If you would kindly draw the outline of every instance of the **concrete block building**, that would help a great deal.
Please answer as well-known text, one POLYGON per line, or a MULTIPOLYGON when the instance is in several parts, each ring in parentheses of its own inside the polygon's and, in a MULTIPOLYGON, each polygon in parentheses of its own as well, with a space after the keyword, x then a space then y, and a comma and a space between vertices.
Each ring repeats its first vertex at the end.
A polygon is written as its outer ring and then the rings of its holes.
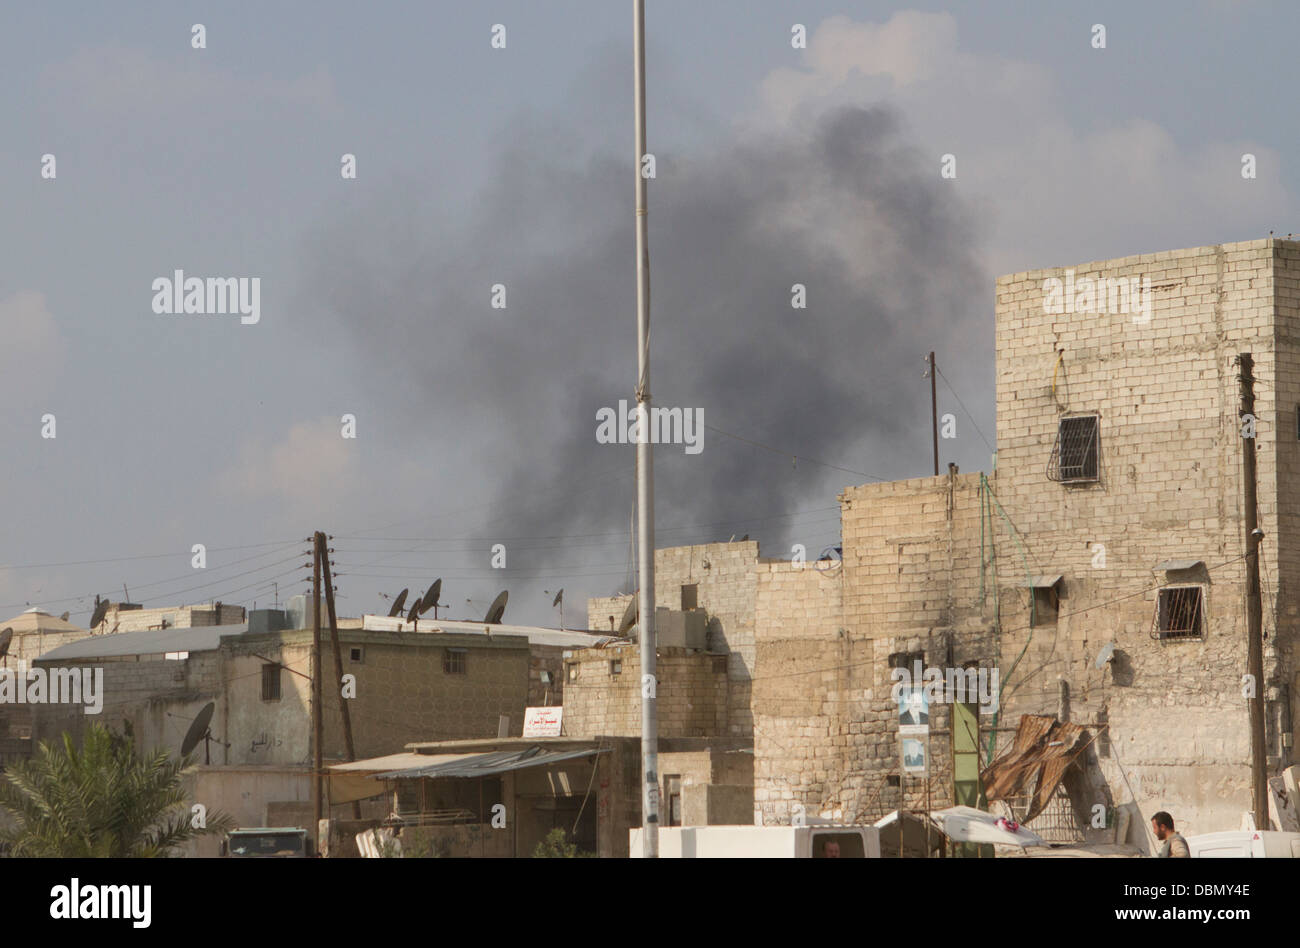
MULTIPOLYGON (((728 655, 730 702, 748 691, 749 716, 728 715, 728 727, 754 738, 754 817, 765 822, 788 822, 799 813, 871 820, 893 809, 972 803, 973 778, 1009 746, 1022 715, 1048 715, 1080 725, 1089 734, 1070 778, 1036 823, 1078 838, 1105 837, 1117 807, 1172 811, 1187 833, 1235 829, 1251 806, 1249 756, 1243 430, 1255 439, 1263 587, 1264 679, 1254 684, 1265 701, 1267 769, 1273 775, 1296 760, 1293 735, 1300 718, 1297 648, 1300 506, 1291 482, 1300 476, 1300 242, 1272 239, 1142 255, 1001 277, 995 287, 997 451, 988 473, 959 473, 847 488, 841 496, 842 563, 795 564, 761 558, 754 542, 657 550, 657 601, 666 606, 688 591, 697 607, 725 616, 708 648, 728 655), (903 774, 892 672, 919 661, 927 668, 997 671, 1001 685, 995 709, 961 701, 931 706, 927 775, 903 774), (1242 353, 1250 355, 1255 395, 1252 425, 1241 418, 1242 353), (1099 805, 1108 817, 1105 831, 1094 830, 1090 816, 1099 805)), ((598 629, 623 611, 619 600, 592 600, 589 624, 598 629)))

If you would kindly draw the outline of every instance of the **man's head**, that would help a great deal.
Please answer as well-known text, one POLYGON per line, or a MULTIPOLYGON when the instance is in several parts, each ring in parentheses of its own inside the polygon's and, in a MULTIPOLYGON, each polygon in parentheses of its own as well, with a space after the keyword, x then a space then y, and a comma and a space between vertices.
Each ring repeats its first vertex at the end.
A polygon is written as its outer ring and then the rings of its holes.
POLYGON ((1172 817, 1167 811, 1159 811, 1152 818, 1152 824, 1154 833, 1159 840, 1163 841, 1170 836, 1174 834, 1174 822, 1172 817))
POLYGON ((840 848, 839 843, 833 840, 829 840, 824 843, 823 850, 823 858, 840 858, 840 848))

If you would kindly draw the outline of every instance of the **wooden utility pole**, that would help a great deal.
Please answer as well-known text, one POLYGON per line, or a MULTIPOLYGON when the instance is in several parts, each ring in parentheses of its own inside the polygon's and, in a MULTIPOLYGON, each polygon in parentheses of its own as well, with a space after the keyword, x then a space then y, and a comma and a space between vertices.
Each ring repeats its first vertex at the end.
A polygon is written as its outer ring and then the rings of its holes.
MULTIPOLYGON (((328 556, 327 539, 323 532, 316 532, 317 557, 322 571, 336 677, 335 688, 341 688, 343 676, 343 667, 338 632, 333 588, 328 556)), ((343 697, 340 689, 340 702, 347 758, 350 763, 356 759, 348 699, 343 697)), ((360 801, 353 801, 353 812, 355 820, 361 818, 360 801)))
POLYGON ((323 816, 322 800, 323 740, 322 715, 322 681, 320 609, 321 597, 321 545, 313 540, 313 634, 311 658, 312 696, 311 702, 313 735, 313 763, 312 794, 314 821, 312 836, 316 843, 315 852, 320 853, 319 825, 323 816))
POLYGON ((1255 436, 1253 357, 1248 352, 1239 355, 1242 440, 1243 452, 1242 456, 1244 521, 1246 536, 1248 671, 1254 685, 1252 696, 1248 700, 1251 740, 1251 763, 1255 827, 1259 830, 1269 829, 1264 709, 1264 682, 1262 648, 1262 605, 1258 553, 1263 534, 1258 528, 1257 505, 1256 442, 1255 436))
POLYGON ((938 423, 937 408, 936 373, 935 353, 931 351, 928 358, 929 364, 929 373, 931 382, 932 410, 933 456, 934 477, 939 475, 938 423))

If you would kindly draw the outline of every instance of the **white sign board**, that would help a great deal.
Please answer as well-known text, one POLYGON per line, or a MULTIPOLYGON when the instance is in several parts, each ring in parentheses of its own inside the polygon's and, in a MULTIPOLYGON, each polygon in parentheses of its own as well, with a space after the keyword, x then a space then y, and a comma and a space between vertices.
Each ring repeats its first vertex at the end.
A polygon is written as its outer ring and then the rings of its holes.
POLYGON ((563 706, 552 706, 550 707, 530 707, 526 709, 522 737, 556 737, 561 736, 563 706))

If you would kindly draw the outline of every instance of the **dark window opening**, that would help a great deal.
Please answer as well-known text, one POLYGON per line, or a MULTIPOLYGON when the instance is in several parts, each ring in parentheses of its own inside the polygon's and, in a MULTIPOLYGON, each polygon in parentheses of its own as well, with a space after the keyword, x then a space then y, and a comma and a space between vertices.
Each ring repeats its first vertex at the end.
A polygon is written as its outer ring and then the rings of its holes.
POLYGON ((609 661, 609 670, 611 675, 614 676, 620 675, 622 670, 622 659, 615 659, 609 661))
POLYGON ((467 650, 462 648, 445 648, 443 656, 443 666, 445 674, 463 675, 467 673, 467 650))
POLYGON ((681 607, 683 611, 693 610, 697 608, 698 600, 698 584, 681 585, 681 607))
POLYGON ((263 664, 262 669, 262 680, 261 697, 263 701, 281 701, 281 679, 280 666, 275 664, 263 664))
POLYGON ((924 651, 919 651, 915 652, 901 652, 889 654, 888 661, 891 668, 899 668, 906 669, 911 672, 916 662, 921 662, 924 668, 924 651))
POLYGON ((671 826, 682 826, 681 791, 681 775, 665 775, 666 825, 671 826))
POLYGON ((1202 589, 1198 585, 1187 587, 1167 587, 1159 590, 1157 617, 1157 626, 1160 638, 1199 638, 1202 634, 1202 589))
POLYGON ((350 649, 350 661, 359 663, 363 661, 363 649, 360 647, 354 647, 350 649))
POLYGON ((1032 589, 1033 599, 1033 623, 1035 627, 1056 624, 1059 614, 1059 595, 1057 586, 1049 587, 1036 587, 1032 589))
POLYGON ((866 858, 862 838, 858 833, 830 832, 814 833, 812 840, 813 858, 866 858))
POLYGON ((1099 433, 1100 417, 1094 414, 1060 418, 1058 432, 1048 469, 1048 479, 1064 483, 1081 482, 1093 482, 1099 480, 1099 433))

